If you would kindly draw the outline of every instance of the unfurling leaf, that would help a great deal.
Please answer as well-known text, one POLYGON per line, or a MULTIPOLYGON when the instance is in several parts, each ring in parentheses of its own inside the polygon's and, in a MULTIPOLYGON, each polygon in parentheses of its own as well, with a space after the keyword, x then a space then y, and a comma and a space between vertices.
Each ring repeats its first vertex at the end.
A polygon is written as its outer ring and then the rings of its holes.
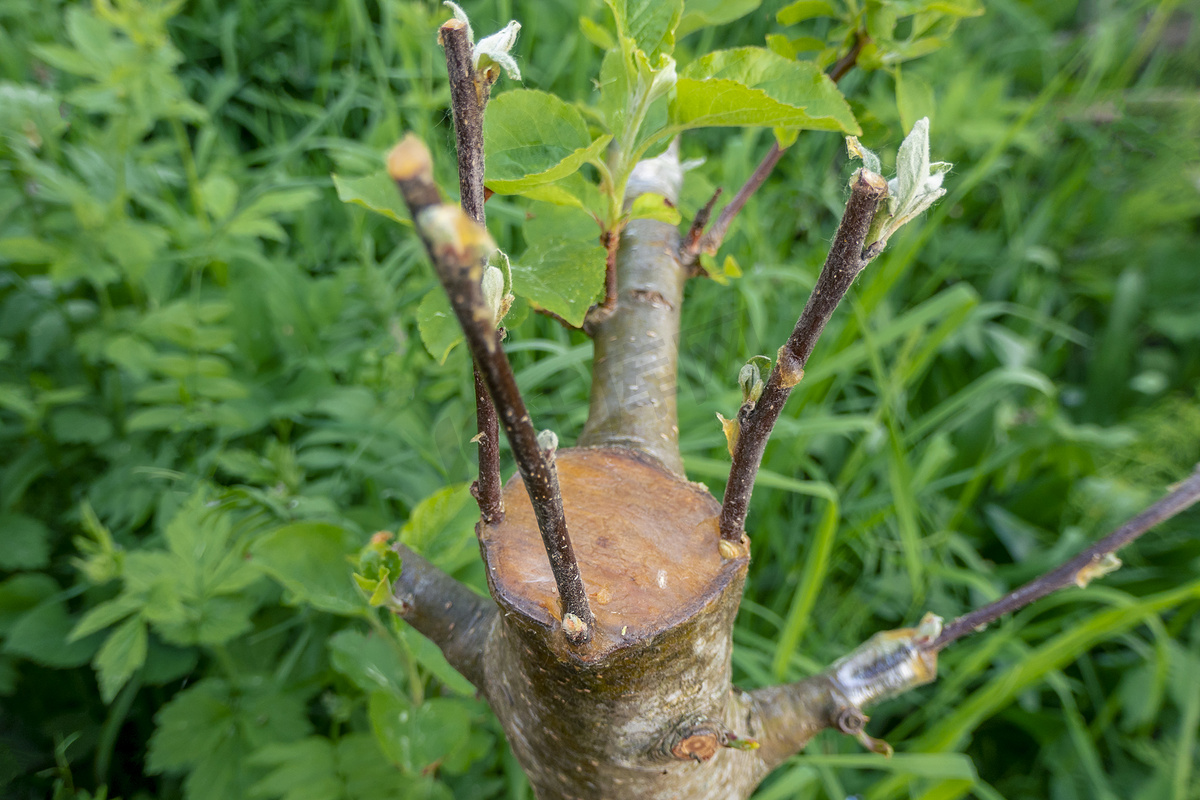
MULTIPOLYGON (((942 186, 945 173, 953 166, 947 162, 930 162, 929 147, 929 119, 923 118, 918 120, 899 148, 896 160, 896 175, 888 183, 888 198, 877 212, 867 237, 864 253, 869 260, 883 250, 891 236, 901 227, 926 210, 947 192, 942 186)), ((872 153, 859 145, 856 139, 850 137, 847 143, 852 157, 861 158, 869 171, 880 160, 872 153)))

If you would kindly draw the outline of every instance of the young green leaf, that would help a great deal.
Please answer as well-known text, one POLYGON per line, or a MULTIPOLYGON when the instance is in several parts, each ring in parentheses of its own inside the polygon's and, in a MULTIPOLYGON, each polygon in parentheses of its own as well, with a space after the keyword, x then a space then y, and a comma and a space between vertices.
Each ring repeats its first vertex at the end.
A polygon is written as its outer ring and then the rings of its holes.
POLYGON ((586 162, 600 157, 610 137, 604 137, 592 141, 582 116, 576 108, 553 95, 535 90, 518 89, 499 95, 489 103, 484 123, 484 136, 486 160, 485 185, 496 193, 513 194, 534 186, 550 183, 572 174, 586 162))
POLYGON ((695 61, 680 73, 675 98, 670 107, 670 123, 674 130, 711 126, 756 126, 837 131, 856 134, 860 130, 847 103, 831 79, 811 63, 791 61, 763 48, 747 47, 711 53, 695 61))
POLYGON ((675 30, 679 23, 683 12, 683 0, 606 0, 613 14, 620 36, 642 51, 652 60, 656 60, 660 54, 671 54, 675 43, 675 30))
POLYGON ((649 192, 637 195, 628 212, 629 219, 653 219, 677 226, 681 220, 681 215, 677 208, 670 204, 663 195, 649 192))
POLYGON ((339 199, 343 202, 360 206, 398 222, 411 225, 407 210, 397 190, 394 182, 384 170, 373 174, 359 177, 347 178, 334 173, 332 178, 339 199))
MULTIPOLYGON (((942 186, 944 176, 953 165, 946 162, 931 163, 929 152, 929 119, 923 118, 918 120, 899 148, 896 160, 896 176, 888 181, 888 198, 877 212, 867 237, 865 251, 872 257, 883 249, 892 235, 901 227, 926 210, 947 192, 942 186)), ((878 164, 878 158, 850 137, 848 145, 852 157, 862 158, 865 164, 878 164)))
POLYGON ((604 287, 606 251, 598 242, 563 239, 543 240, 534 242, 512 266, 514 292, 530 301, 533 305, 556 314, 575 326, 580 326, 587 311, 600 297, 604 287))

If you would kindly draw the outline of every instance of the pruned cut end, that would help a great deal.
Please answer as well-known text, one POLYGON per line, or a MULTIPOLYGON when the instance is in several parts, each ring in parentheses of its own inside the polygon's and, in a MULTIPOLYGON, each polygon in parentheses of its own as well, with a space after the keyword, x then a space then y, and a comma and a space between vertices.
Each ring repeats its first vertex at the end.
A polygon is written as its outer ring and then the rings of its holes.
POLYGON ((880 174, 864 168, 859 170, 855 175, 854 181, 860 186, 865 189, 869 189, 873 195, 886 196, 888 189, 887 180, 880 174))
POLYGON ((409 133, 390 151, 386 159, 388 174, 394 181, 408 181, 415 178, 428 176, 431 180, 433 166, 430 152, 426 145, 414 134, 409 133))
MULTIPOLYGON (((728 559, 712 545, 718 538, 719 503, 701 486, 682 479, 634 452, 620 448, 577 448, 557 451, 556 463, 565 512, 580 570, 595 618, 595 637, 589 659, 644 641, 679 624, 706 608, 744 570, 749 555, 728 559)), ((518 475, 505 486, 506 519, 500 524, 480 528, 482 549, 494 596, 508 609, 549 630, 558 627, 561 605, 529 499, 518 475)))

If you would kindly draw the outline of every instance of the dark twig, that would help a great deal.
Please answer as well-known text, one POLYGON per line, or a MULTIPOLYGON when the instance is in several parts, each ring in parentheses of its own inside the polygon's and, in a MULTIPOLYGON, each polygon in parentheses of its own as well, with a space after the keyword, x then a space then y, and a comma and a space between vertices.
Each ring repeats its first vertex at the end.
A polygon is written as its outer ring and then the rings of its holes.
POLYGON ((720 518, 721 538, 736 542, 741 539, 750 496, 766 443, 773 427, 792 389, 801 380, 807 360, 832 313, 859 273, 869 263, 863 256, 864 243, 878 205, 887 196, 887 183, 880 175, 860 169, 851 187, 851 194, 834 242, 808 301, 788 341, 778 352, 778 357, 759 399, 743 405, 738 414, 736 439, 732 447, 733 457, 720 518))
POLYGON ((721 244, 733 221, 754 193, 762 186, 786 151, 776 140, 758 166, 733 198, 722 210, 710 230, 682 255, 685 266, 690 266, 698 257, 700 252, 715 253, 721 244))
MULTIPOLYGON (((733 221, 756 191, 762 186, 786 151, 776 140, 755 170, 730 202, 722 210, 709 232, 703 236, 689 234, 681 248, 681 260, 686 268, 693 271, 701 253, 713 254, 719 249, 733 221)), ((853 47, 831 67, 828 76, 837 83, 852 69, 869 38, 863 32, 857 32, 853 47)), ((707 217, 701 222, 699 213, 691 228, 702 230, 707 221, 707 217)), ((712 209, 706 207, 710 214, 712 209)))
MULTIPOLYGON (((466 214, 482 226, 485 221, 483 115, 489 95, 490 84, 473 66, 473 46, 463 22, 454 19, 444 23, 439 32, 439 39, 445 49, 455 126, 461 205, 466 214)), ((476 366, 473 367, 478 435, 479 478, 472 486, 472 493, 478 503, 484 524, 497 524, 503 520, 504 510, 499 459, 499 432, 496 411, 476 366)))
POLYGON ((1192 475, 1174 487, 1171 492, 1101 540, 1052 571, 1038 577, 997 600, 958 618, 949 624, 927 649, 940 650, 960 638, 980 629, 1004 615, 1020 609, 1054 592, 1074 584, 1085 584, 1091 577, 1089 571, 1103 572, 1096 569, 1106 557, 1132 542, 1156 526, 1180 513, 1200 501, 1200 465, 1197 465, 1192 475))
POLYGON ((486 231, 456 206, 442 203, 433 179, 432 162, 428 149, 410 134, 388 156, 388 173, 396 181, 458 319, 466 341, 500 417, 532 505, 563 605, 563 628, 571 642, 581 645, 591 640, 594 622, 566 525, 558 482, 542 451, 495 325, 494 311, 486 306, 481 287, 484 258, 495 249, 486 231))
POLYGON ((870 40, 864 31, 856 31, 855 36, 855 42, 851 49, 836 62, 832 66, 827 74, 835 83, 840 81, 854 66, 862 50, 870 40))
POLYGON ((473 66, 473 44, 469 39, 465 24, 455 18, 442 25, 439 31, 439 40, 444 47, 447 64, 456 137, 458 169, 462 207, 471 218, 482 225, 484 218, 484 170, 483 115, 490 93, 490 86, 473 66))
POLYGON ((691 257, 693 262, 691 271, 695 271, 696 257, 699 253, 704 230, 711 218, 712 212, 716 202, 723 193, 723 188, 718 187, 708 201, 697 213, 684 239, 680 249, 681 257, 691 257))
POLYGON ((482 522, 487 525, 499 524, 503 520, 505 511, 503 501, 501 477, 499 466, 499 431, 496 410, 477 366, 473 366, 474 389, 476 398, 477 436, 479 467, 479 478, 471 485, 471 492, 480 509, 482 522))

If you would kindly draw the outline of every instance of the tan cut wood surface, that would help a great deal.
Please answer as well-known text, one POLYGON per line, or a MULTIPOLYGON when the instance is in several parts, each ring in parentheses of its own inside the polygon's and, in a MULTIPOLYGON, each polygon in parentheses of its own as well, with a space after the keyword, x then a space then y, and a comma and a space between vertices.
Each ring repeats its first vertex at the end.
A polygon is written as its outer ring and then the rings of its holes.
MULTIPOLYGON (((718 503, 704 487, 684 480, 631 451, 620 448, 581 448, 558 451, 556 462, 568 528, 597 625, 595 649, 610 650, 641 641, 691 616, 721 592, 744 559, 723 560, 718 550, 718 503)), ((519 475, 515 475, 504 488, 506 515, 501 525, 481 527, 482 550, 496 597, 511 609, 545 625, 556 624, 561 614, 559 598, 529 499, 519 475)))

